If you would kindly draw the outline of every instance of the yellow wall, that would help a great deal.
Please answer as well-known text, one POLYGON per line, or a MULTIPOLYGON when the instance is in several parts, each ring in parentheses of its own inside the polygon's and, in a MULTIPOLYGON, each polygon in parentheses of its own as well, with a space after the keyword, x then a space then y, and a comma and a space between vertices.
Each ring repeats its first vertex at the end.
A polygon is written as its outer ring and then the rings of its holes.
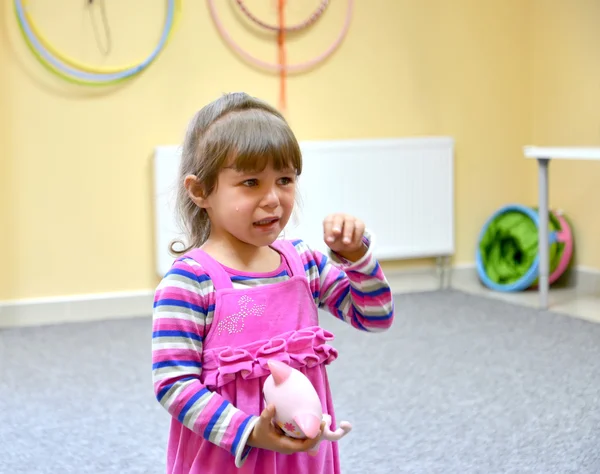
MULTIPOLYGON (((11 4, 3 2, 1 68, 7 72, 2 79, 2 122, 11 124, 10 136, 2 136, 2 191, 11 195, 1 200, 0 211, 3 238, 9 245, 1 245, 0 300, 154 288, 157 282, 154 270, 150 161, 154 145, 178 143, 194 110, 224 91, 245 90, 277 104, 278 78, 247 66, 223 43, 210 19, 205 1, 185 2, 182 22, 167 50, 143 76, 123 88, 101 92, 71 86, 50 75, 32 57, 17 30, 11 4)), ((532 124, 531 89, 531 1, 430 0, 400 1, 357 1, 350 31, 340 50, 324 66, 289 80, 289 118, 300 139, 319 139, 429 135, 451 135, 456 138, 457 263, 472 262, 478 232, 487 215, 505 202, 531 199, 532 177, 522 157, 522 146, 530 141, 532 124)), ((142 10, 138 1, 107 2, 114 51, 107 60, 98 52, 83 2, 30 0, 32 15, 55 46, 86 62, 115 65, 139 58, 154 44, 164 13, 164 1, 145 2, 142 10), (133 27, 133 20, 141 20, 143 26, 133 27)), ((332 40, 342 23, 345 1, 333 2, 320 22, 308 33, 290 42, 289 55, 293 61, 308 59, 332 40)), ((257 56, 268 59, 277 57, 273 41, 251 34, 234 14, 230 2, 218 2, 225 26, 257 56)), ((272 2, 246 2, 258 15, 275 20, 272 2)), ((318 2, 292 2, 294 20, 305 16, 318 2)))
MULTIPOLYGON (((556 146, 600 146, 600 51, 600 3, 596 0, 534 0, 535 29, 533 62, 534 92, 534 122, 532 142, 537 145, 556 146)), ((576 234, 577 260, 580 265, 600 269, 600 210, 600 162, 556 161, 550 163, 550 206, 564 209, 573 222, 576 234)), ((538 199, 532 193, 531 200, 538 199)))
POLYGON ((3 32, 4 7, 0 11, 0 264, 6 271, 0 273, 0 300, 15 294, 12 286, 13 280, 10 275, 15 267, 14 251, 15 243, 14 239, 15 233, 14 225, 15 225, 13 209, 9 203, 14 197, 14 180, 12 176, 12 163, 15 158, 11 155, 12 149, 13 135, 10 128, 12 123, 11 117, 12 103, 10 95, 11 83, 8 69, 9 61, 6 55, 6 41, 3 32))

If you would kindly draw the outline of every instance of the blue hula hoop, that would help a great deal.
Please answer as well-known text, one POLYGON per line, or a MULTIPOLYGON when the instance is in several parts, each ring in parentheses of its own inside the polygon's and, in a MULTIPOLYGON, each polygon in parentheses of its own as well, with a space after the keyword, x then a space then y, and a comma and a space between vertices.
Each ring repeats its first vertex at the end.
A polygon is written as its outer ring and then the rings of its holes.
MULTIPOLYGON (((494 219, 503 214, 509 212, 514 211, 522 213, 526 215, 535 223, 539 234, 540 230, 539 214, 529 207, 517 204, 510 204, 499 209, 490 216, 484 225, 479 235, 476 256, 476 266, 479 277, 484 285, 493 290, 503 292, 511 292, 522 291, 530 287, 539 276, 539 263, 540 265, 539 251, 536 256, 533 263, 524 275, 516 281, 509 284, 500 284, 491 280, 487 274, 483 263, 483 259, 479 245, 488 228, 494 219)), ((549 244, 552 245, 557 241, 557 232, 549 232, 549 244)))
POLYGON ((153 51, 142 63, 122 72, 106 74, 102 74, 90 73, 76 70, 64 64, 55 58, 40 44, 30 28, 25 18, 21 0, 15 0, 15 6, 18 18, 28 39, 36 51, 46 60, 55 67, 64 73, 85 80, 89 80, 101 82, 108 82, 131 77, 139 73, 150 65, 162 50, 164 47, 174 22, 175 0, 168 0, 167 15, 163 30, 158 44, 153 51))

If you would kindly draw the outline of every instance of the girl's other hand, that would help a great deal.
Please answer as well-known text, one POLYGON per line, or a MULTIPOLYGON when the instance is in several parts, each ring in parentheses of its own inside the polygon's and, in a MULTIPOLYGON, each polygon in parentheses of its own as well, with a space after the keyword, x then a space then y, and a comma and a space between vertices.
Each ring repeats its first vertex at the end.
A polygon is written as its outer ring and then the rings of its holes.
POLYGON ((274 405, 269 405, 263 410, 248 439, 247 444, 252 447, 265 449, 285 454, 291 454, 297 452, 304 452, 309 450, 317 444, 324 428, 325 423, 322 422, 320 431, 314 439, 309 438, 305 439, 296 439, 286 436, 284 432, 274 423, 275 409, 274 405))

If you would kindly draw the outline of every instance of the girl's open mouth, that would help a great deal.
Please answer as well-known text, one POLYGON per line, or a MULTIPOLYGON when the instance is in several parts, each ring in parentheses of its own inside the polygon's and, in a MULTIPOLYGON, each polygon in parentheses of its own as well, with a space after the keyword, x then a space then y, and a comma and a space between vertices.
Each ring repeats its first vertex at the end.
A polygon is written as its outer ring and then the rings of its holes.
POLYGON ((267 227, 272 225, 278 222, 280 218, 275 217, 271 217, 271 218, 262 219, 262 220, 254 222, 254 225, 260 227, 267 227))

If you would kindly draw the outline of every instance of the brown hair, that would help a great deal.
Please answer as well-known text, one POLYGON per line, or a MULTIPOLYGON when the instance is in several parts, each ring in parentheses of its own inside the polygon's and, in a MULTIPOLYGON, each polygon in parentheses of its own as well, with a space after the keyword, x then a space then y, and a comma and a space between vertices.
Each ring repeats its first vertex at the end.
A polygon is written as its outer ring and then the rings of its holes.
POLYGON ((270 163, 277 171, 288 167, 294 169, 299 177, 302 170, 302 161, 300 147, 286 120, 276 109, 265 102, 242 92, 226 94, 205 106, 196 113, 189 124, 183 145, 177 186, 176 207, 177 216, 189 242, 183 249, 175 249, 174 244, 183 242, 175 241, 170 244, 170 252, 178 257, 192 248, 201 246, 206 240, 210 232, 210 222, 207 212, 195 204, 188 195, 183 183, 186 176, 193 175, 197 177, 205 196, 209 196, 215 190, 219 173, 224 166, 232 166, 241 171, 261 171, 270 163))

